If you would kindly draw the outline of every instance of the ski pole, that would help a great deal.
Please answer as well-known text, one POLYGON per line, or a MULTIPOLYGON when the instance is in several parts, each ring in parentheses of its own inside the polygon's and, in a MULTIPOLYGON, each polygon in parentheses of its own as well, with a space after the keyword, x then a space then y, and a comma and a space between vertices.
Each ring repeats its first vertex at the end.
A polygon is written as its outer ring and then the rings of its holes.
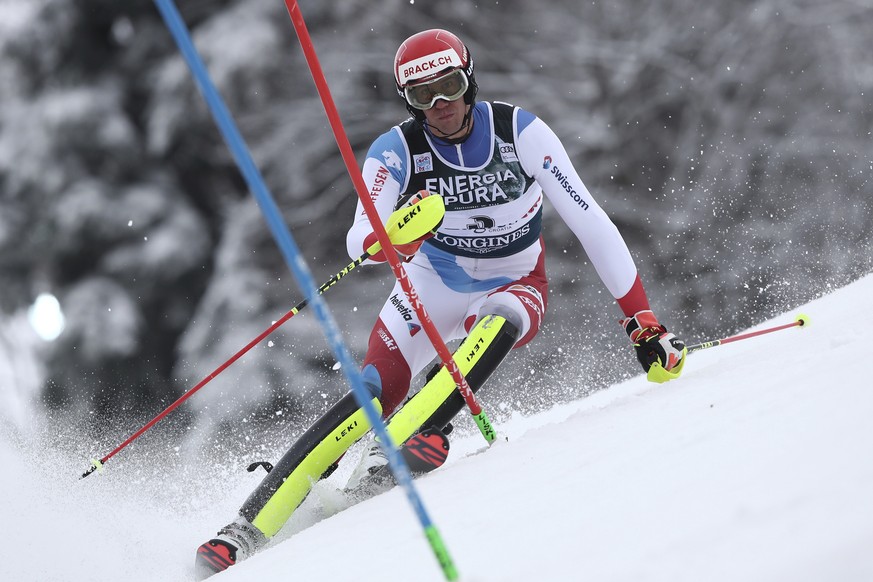
POLYGON ((690 354, 702 350, 770 333, 795 327, 803 327, 808 326, 810 321, 808 316, 799 313, 794 322, 747 333, 720 339, 707 341, 687 347, 687 353, 690 354))
MULTIPOLYGON (((332 96, 298 5, 297 0, 284 0, 286 5, 312 76, 345 165, 368 218, 378 239, 385 249, 393 248, 387 234, 381 224, 376 208, 370 197, 332 96)), ((488 444, 492 444, 496 437, 496 433, 487 415, 476 400, 475 395, 429 316, 415 289, 410 282, 403 267, 395 252, 385 252, 388 263, 420 321, 437 354, 451 376, 470 411, 480 431, 488 444)))
MULTIPOLYGON (((81 479, 86 477, 103 466, 112 457, 130 444, 202 388, 255 346, 308 305, 310 299, 306 298, 299 303, 260 334, 185 393, 158 415, 101 459, 92 459, 90 468, 82 474, 81 479)), ((397 244, 405 244, 416 240, 435 228, 444 215, 445 209, 441 197, 431 196, 422 200, 412 207, 404 207, 393 213, 388 221, 388 233, 397 244)), ((381 243, 377 241, 367 251, 325 282, 316 292, 321 295, 370 257, 381 250, 381 243)))

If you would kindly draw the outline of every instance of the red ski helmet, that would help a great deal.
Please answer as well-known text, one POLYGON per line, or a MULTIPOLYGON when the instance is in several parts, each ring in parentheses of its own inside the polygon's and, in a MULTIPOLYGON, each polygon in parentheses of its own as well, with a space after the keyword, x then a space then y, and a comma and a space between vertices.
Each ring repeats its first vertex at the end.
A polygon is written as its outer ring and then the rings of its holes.
POLYGON ((465 103, 473 105, 478 87, 475 81, 473 60, 469 51, 462 41, 453 33, 440 29, 432 29, 420 32, 406 39, 399 47, 394 60, 394 74, 398 93, 404 100, 409 111, 417 118, 423 118, 422 106, 415 107, 409 103, 406 92, 408 87, 435 81, 456 71, 460 71, 466 79, 466 89, 463 94, 465 103))

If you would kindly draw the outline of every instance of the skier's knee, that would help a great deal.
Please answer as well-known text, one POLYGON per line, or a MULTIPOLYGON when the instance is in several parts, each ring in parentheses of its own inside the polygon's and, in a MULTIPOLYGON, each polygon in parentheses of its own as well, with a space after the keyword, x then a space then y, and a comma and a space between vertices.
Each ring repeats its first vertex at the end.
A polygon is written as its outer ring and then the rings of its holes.
POLYGON ((473 328, 481 322, 485 318, 492 315, 501 317, 511 324, 517 330, 521 330, 528 326, 525 325, 525 318, 520 311, 511 307, 503 302, 491 302, 490 304, 486 302, 480 310, 473 328))
POLYGON ((480 309, 478 314, 480 320, 488 315, 498 315, 514 326, 518 331, 516 347, 523 345, 531 340, 538 332, 542 322, 546 306, 544 295, 534 285, 514 284, 489 296, 480 309))

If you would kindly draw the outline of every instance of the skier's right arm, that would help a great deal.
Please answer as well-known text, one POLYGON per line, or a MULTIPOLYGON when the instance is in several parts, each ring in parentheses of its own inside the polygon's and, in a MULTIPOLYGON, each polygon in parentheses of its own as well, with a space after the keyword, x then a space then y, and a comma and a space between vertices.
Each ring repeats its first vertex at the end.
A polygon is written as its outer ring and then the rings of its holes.
MULTIPOLYGON (((362 175, 368 194, 384 224, 393 211, 400 196, 401 189, 406 180, 407 159, 406 150, 395 128, 381 136, 370 147, 362 169, 362 175)), ((354 221, 347 235, 347 250, 351 258, 355 259, 368 249, 377 239, 363 206, 359 199, 356 207, 354 221)), ((384 252, 380 251, 369 259, 365 264, 385 262, 384 252)))

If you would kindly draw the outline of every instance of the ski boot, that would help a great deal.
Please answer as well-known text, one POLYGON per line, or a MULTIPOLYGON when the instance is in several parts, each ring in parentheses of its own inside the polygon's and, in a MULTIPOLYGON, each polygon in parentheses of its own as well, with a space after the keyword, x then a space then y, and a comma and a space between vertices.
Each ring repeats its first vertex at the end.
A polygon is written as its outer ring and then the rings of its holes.
POLYGON ((198 548, 195 560, 195 580, 201 581, 249 557, 266 543, 266 538, 261 532, 241 516, 221 529, 216 537, 203 544, 198 548))
MULTIPOLYGON (((388 461, 379 442, 373 439, 364 452, 359 463, 353 471, 345 488, 346 493, 355 500, 362 500, 382 493, 394 487, 397 483, 388 465, 388 461)), ((416 478, 443 465, 447 457, 449 449, 449 442, 444 432, 434 428, 428 428, 414 435, 400 447, 399 452, 409 468, 411 475, 416 478)))

